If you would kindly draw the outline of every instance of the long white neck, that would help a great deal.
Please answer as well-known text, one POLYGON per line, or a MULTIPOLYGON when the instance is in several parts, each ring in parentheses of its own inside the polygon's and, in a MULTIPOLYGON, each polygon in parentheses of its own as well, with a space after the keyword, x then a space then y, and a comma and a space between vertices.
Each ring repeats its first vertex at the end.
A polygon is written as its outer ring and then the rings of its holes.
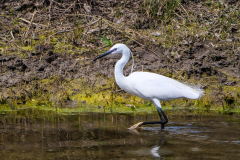
POLYGON ((122 51, 122 58, 116 63, 115 70, 115 79, 118 85, 121 87, 123 85, 121 85, 124 81, 125 75, 124 77, 123 70, 124 66, 125 66, 129 59, 130 55, 130 50, 128 49, 126 49, 122 51))

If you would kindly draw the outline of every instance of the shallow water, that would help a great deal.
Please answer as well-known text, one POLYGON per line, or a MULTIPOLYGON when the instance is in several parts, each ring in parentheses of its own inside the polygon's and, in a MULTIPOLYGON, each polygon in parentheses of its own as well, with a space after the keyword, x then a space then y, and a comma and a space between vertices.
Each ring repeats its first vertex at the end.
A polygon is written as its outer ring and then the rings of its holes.
POLYGON ((230 115, 224 115, 213 112, 210 113, 190 112, 184 110, 166 111, 170 122, 166 125, 164 130, 160 130, 160 125, 152 125, 144 126, 140 129, 133 131, 126 129, 137 122, 158 120, 158 114, 125 114, 83 113, 72 115, 59 115, 53 112, 47 112, 36 110, 21 110, 16 112, 1 112, 0 121, 0 141, 1 145, 0 155, 1 159, 177 159, 239 159, 240 155, 240 115, 236 114, 230 115))

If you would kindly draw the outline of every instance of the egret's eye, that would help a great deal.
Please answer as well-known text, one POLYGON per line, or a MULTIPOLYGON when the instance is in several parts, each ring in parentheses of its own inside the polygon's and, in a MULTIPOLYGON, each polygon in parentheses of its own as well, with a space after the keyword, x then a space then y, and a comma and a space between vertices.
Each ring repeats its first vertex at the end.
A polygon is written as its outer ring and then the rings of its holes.
POLYGON ((111 50, 108 52, 113 52, 117 50, 117 48, 115 48, 111 50))

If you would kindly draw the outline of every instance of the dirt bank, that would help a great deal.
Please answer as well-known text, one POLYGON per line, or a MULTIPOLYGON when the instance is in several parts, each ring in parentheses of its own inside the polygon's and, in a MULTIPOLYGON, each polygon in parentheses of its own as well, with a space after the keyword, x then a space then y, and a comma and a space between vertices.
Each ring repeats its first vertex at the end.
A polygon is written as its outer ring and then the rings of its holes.
MULTIPOLYGON (((238 8, 232 2, 224 1, 221 5, 216 2, 207 2, 184 1, 171 8, 172 12, 161 17, 146 9, 152 5, 144 1, 133 1, 129 2, 117 1, 27 1, 21 3, 17 1, 2 1, 0 8, 2 14, 0 20, 2 24, 0 31, 2 38, 0 45, 0 81, 1 103, 6 104, 8 99, 18 101, 15 103, 24 103, 41 92, 52 94, 62 92, 63 100, 70 100, 74 90, 84 91, 94 87, 99 88, 103 85, 110 85, 109 78, 113 78, 113 71, 115 63, 119 59, 119 55, 109 56, 93 63, 92 59, 101 53, 109 49, 112 43, 125 43, 132 50, 135 60, 134 71, 144 71, 155 72, 184 82, 200 84, 207 92, 207 96, 211 95, 211 99, 206 99, 206 105, 218 104, 231 106, 235 107, 239 105, 240 55, 238 8), (82 90, 70 85, 70 93, 62 84, 67 84, 77 79, 82 80, 87 88, 82 90), (222 16, 224 10, 224 23, 216 16, 222 16), (231 16, 231 23, 228 17, 231 16)), ((130 74, 131 62, 125 67, 125 75, 130 74)), ((94 90, 98 93, 101 90, 94 90)))
MULTIPOLYGON (((166 74, 178 76, 186 76, 186 78, 194 77, 198 79, 205 78, 212 76, 219 78, 218 84, 230 86, 237 85, 240 77, 240 61, 239 63, 240 54, 230 54, 233 51, 226 48, 214 47, 208 44, 215 44, 219 42, 215 42, 203 41, 205 42, 192 42, 192 46, 190 46, 189 51, 179 51, 174 53, 167 49, 157 46, 153 46, 152 49, 158 54, 156 55, 137 45, 130 46, 131 49, 135 58, 135 62, 134 71, 141 71, 141 70, 153 72, 155 70, 164 69, 168 70, 166 74), (226 50, 228 50, 229 54, 225 54, 226 50), (231 80, 236 77, 236 81, 231 80)), ((87 53, 84 55, 80 55, 84 59, 80 59, 78 55, 70 56, 72 55, 62 55, 49 49, 46 53, 42 52, 33 53, 35 52, 28 53, 26 57, 22 57, 17 55, 6 56, 0 55, 1 67, 0 88, 16 86, 22 83, 28 83, 33 80, 45 79, 51 76, 57 76, 68 79, 74 79, 86 77, 92 77, 97 74, 102 75, 106 77, 113 76, 114 65, 121 55, 108 56, 99 62, 91 62, 98 53, 92 54, 87 53)), ((125 70, 126 75, 130 73, 131 60, 125 70)))

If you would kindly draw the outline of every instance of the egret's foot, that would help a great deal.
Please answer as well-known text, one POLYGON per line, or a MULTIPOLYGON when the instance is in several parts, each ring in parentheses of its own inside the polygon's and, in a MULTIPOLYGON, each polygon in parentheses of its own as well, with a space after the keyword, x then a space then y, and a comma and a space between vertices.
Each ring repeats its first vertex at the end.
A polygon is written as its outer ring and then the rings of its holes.
POLYGON ((143 124, 143 122, 140 122, 130 127, 129 129, 132 130, 136 129, 137 127, 143 124))
POLYGON ((134 134, 139 134, 138 130, 136 129, 130 129, 129 127, 129 131, 134 134))
POLYGON ((164 126, 167 122, 168 124, 168 119, 167 119, 163 121, 162 121, 161 125, 161 129, 164 129, 164 126))
POLYGON ((165 123, 161 124, 161 129, 165 129, 164 128, 165 123))
POLYGON ((168 119, 161 121, 164 126, 167 122, 168 124, 168 119))

